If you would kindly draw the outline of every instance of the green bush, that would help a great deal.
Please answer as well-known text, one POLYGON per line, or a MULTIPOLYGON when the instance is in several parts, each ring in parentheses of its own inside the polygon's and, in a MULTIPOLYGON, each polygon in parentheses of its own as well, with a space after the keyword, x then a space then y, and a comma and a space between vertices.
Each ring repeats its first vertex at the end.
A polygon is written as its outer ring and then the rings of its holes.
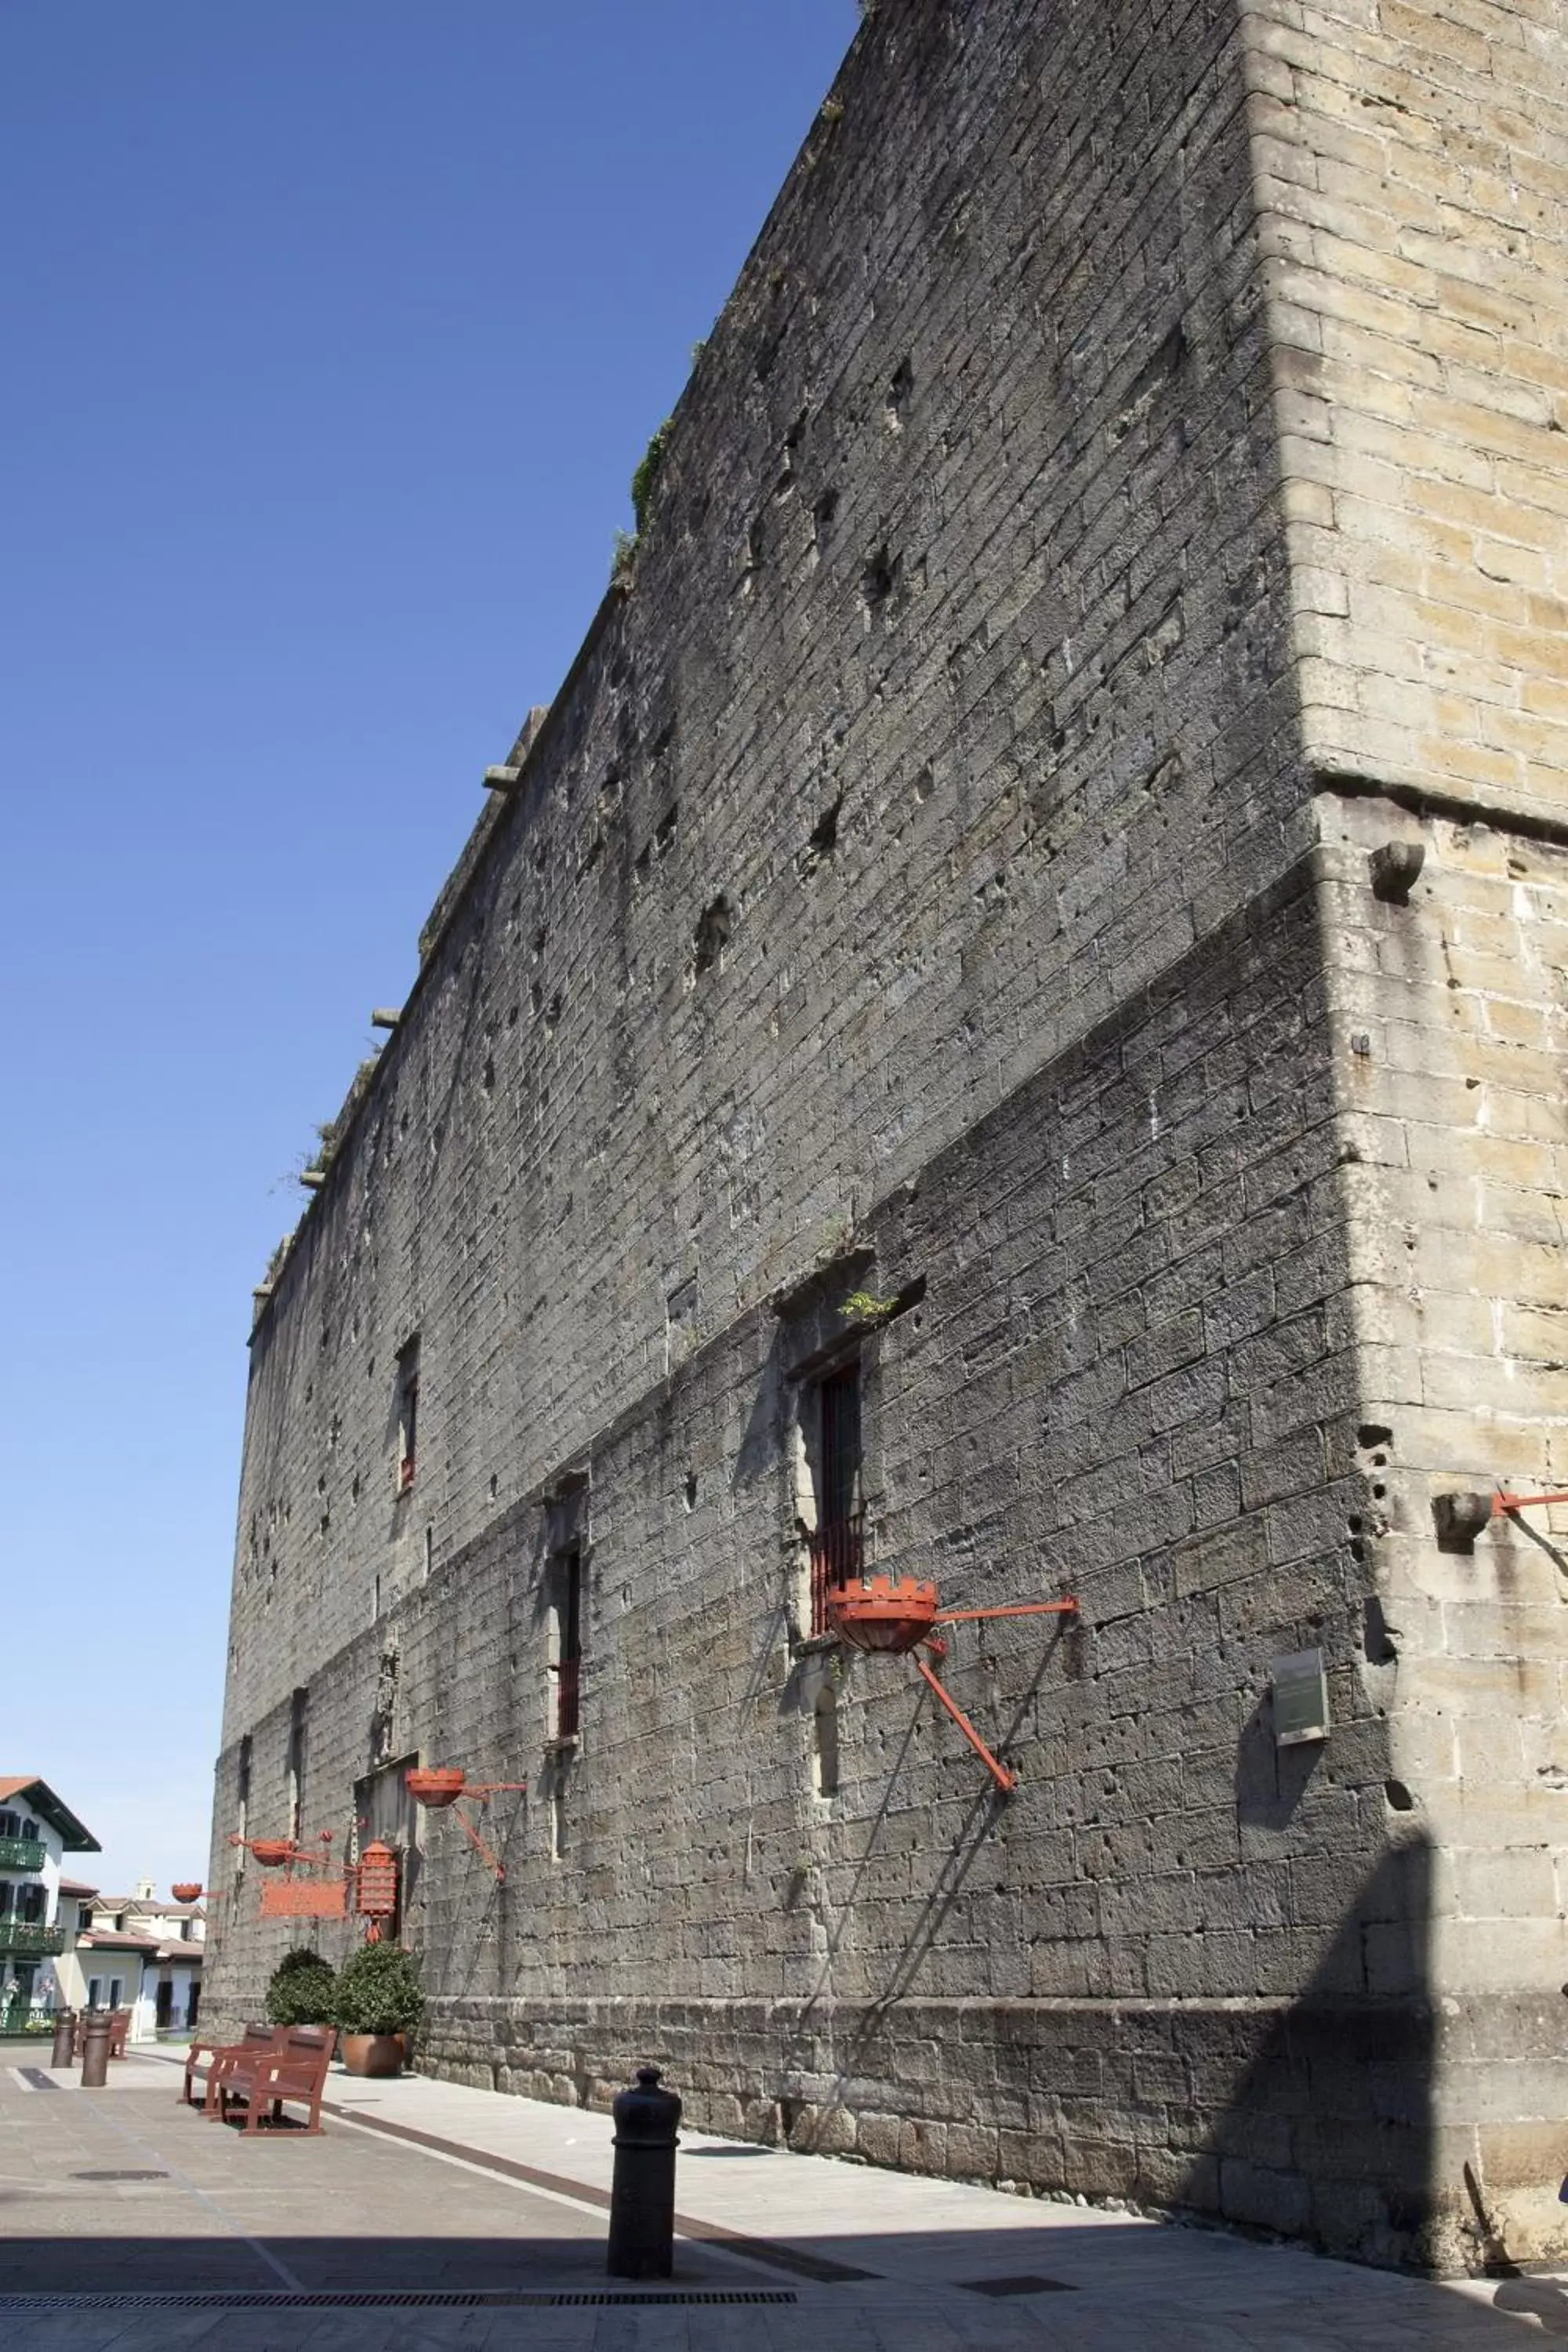
POLYGON ((278 2025, 328 2023, 333 2021, 338 1980, 331 1968, 315 1950, 298 1947, 286 1955, 269 1979, 266 1999, 268 2021, 278 2025))
POLYGON ((425 1999, 412 1956, 394 1943, 365 1944, 350 1957, 337 1979, 334 2021, 344 2032, 361 2034, 407 2032, 417 2027, 424 2013, 425 1999))

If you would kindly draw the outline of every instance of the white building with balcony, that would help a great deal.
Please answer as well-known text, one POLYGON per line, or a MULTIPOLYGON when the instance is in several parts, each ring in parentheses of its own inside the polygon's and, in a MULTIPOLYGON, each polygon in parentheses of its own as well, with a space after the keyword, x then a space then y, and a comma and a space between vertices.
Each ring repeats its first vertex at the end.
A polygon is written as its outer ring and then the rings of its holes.
POLYGON ((22 1773, 0 1775, 0 2031, 19 2029, 34 2015, 55 2005, 57 1990, 56 1964, 74 1945, 79 1925, 77 1901, 69 1896, 61 1914, 62 1862, 66 1853, 100 1853, 100 1843, 41 1777, 22 1773))

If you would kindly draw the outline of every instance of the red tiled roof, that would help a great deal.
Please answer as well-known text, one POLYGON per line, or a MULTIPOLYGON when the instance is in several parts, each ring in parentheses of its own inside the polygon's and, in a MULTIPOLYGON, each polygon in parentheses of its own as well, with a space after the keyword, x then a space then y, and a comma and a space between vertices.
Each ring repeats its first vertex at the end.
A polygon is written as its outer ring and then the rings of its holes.
POLYGON ((109 1949, 139 1951, 147 1954, 155 1954, 159 1948, 157 1939, 144 1936, 100 1929, 83 1932, 77 1939, 79 1947, 99 1948, 109 1949))
POLYGON ((58 1891, 61 1895, 79 1898, 96 1895, 99 1891, 96 1886, 62 1876, 58 1883, 58 1891))

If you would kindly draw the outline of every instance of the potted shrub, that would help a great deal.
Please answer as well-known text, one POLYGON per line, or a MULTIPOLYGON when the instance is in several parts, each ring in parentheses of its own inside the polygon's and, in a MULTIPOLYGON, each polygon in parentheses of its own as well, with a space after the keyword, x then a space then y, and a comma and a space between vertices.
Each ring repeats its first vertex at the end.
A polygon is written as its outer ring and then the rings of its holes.
POLYGON ((363 1945, 347 1960, 337 1980, 335 2019, 342 2033, 342 2053, 349 2074, 378 2077, 398 2074, 405 2060, 405 2038, 421 2021, 426 2001, 413 1958, 396 1944, 379 1942, 363 1945))
POLYGON ((334 2021, 337 1979, 331 1966, 313 1948, 298 1947, 287 1954, 270 1978, 265 2000, 268 2020, 275 2025, 331 2024, 334 2021))

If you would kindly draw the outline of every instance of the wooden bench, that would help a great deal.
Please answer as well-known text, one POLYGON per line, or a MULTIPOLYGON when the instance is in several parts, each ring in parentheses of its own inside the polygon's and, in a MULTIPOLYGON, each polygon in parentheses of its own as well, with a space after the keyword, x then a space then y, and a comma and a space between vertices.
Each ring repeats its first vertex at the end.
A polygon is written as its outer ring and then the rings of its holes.
MULTIPOLYGON (((110 2060, 125 2057, 132 2011, 123 2008, 108 2011, 110 2032, 107 2055, 110 2060)), ((105 2013, 100 2010, 79 2011, 74 2024, 72 2049, 73 2062, 79 2063, 83 2053, 87 2023, 91 2017, 100 2017, 105 2013)))
POLYGON ((273 2126, 281 2125, 283 2102, 305 2104, 310 2111, 304 2136, 321 2133, 321 2101, 338 2035, 332 2028, 302 2027, 284 2030, 279 2048, 237 2058, 213 2075, 220 2119, 227 2122, 229 2099, 245 2101, 245 2130, 247 2135, 259 2131, 267 2109, 273 2126))
POLYGON ((200 2041, 192 2043, 185 2061, 181 2103, 194 2105, 198 2104, 192 2095, 195 2071, 205 2063, 208 2074, 203 2105, 211 2110, 215 2105, 212 2094, 217 2069, 223 2062, 235 2057, 251 2057, 260 2049, 269 2050, 280 2042, 285 2030, 261 2022, 247 2023, 241 2042, 228 2044, 200 2041))

